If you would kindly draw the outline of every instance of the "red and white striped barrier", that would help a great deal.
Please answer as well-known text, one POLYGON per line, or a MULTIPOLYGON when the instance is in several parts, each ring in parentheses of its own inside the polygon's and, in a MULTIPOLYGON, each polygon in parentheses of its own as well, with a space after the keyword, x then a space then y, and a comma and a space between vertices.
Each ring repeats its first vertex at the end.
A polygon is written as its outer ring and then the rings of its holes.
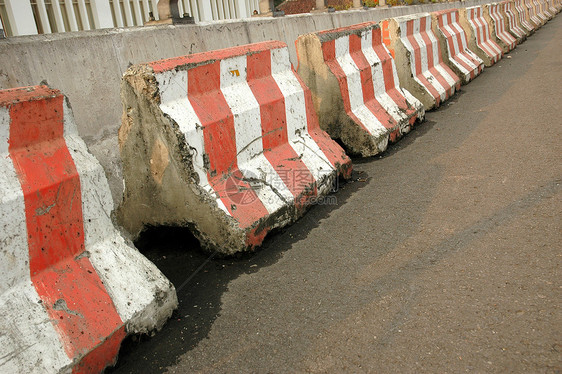
POLYGON ((504 7, 507 23, 507 29, 510 34, 517 39, 518 45, 526 39, 527 32, 520 26, 519 20, 515 11, 515 5, 514 1, 503 1, 504 7))
POLYGON ((492 40, 489 23, 484 19, 483 7, 479 6, 472 7, 464 8, 459 9, 460 17, 460 22, 468 37, 469 44, 469 48, 479 56, 484 62, 487 67, 491 66, 500 60, 503 56, 503 52, 500 46, 492 40))
POLYGON ((403 16, 381 21, 383 33, 388 33, 389 39, 384 42, 394 54, 401 86, 405 88, 421 101, 427 110, 437 107, 444 101, 454 94, 456 90, 460 89, 460 78, 443 62, 440 44, 436 36, 431 29, 431 17, 429 13, 420 13, 412 15, 403 16))
POLYGON ((546 8, 548 11, 552 16, 552 18, 555 17, 558 12, 558 10, 555 5, 555 2, 552 0, 545 0, 546 8))
POLYGON ((351 162, 342 149, 319 127, 310 92, 293 70, 286 45, 280 42, 272 41, 185 56, 131 67, 123 78, 122 93, 125 113, 120 133, 120 143, 125 182, 125 195, 121 212, 125 226, 133 233, 138 233, 144 225, 188 225, 206 248, 228 254, 251 249, 260 245, 269 231, 293 223, 309 206, 328 194, 339 175, 348 178, 351 173, 351 162))
POLYGON ((532 5, 535 11, 536 16, 541 20, 542 24, 544 24, 549 21, 552 17, 545 9, 544 10, 543 3, 537 0, 531 0, 532 5))
POLYGON ((523 4, 523 5, 527 11, 529 21, 533 26, 535 30, 541 28, 544 22, 544 21, 536 15, 536 10, 532 1, 533 0, 521 0, 523 4))
POLYGON ((546 17, 547 21, 553 18, 555 14, 555 12, 554 11, 550 9, 550 5, 548 1, 549 0, 539 0, 538 3, 540 10, 541 13, 546 17))
POLYGON ((160 328, 178 304, 174 288, 157 268, 124 240, 113 226, 110 217, 113 203, 104 171, 79 138, 68 102, 60 92, 44 86, 0 90, 0 167, 4 176, 0 179, 0 340, 0 368, 5 373, 101 372, 106 366, 114 364, 121 343, 127 333, 143 333, 160 328))
POLYGON ((326 129, 333 138, 340 139, 350 152, 364 156, 371 156, 385 150, 389 140, 394 141, 403 134, 408 132, 416 120, 423 120, 424 114, 423 105, 406 90, 400 88, 395 63, 381 40, 381 32, 378 24, 370 22, 347 27, 308 34, 299 37, 296 42, 299 59, 299 74, 312 90, 315 105, 319 118, 321 128, 326 129))
POLYGON ((459 23, 459 13, 457 9, 450 9, 431 13, 434 32, 440 39, 442 47, 447 53, 443 54, 445 61, 448 65, 458 76, 462 78, 463 83, 466 84, 480 74, 484 68, 484 62, 473 52, 469 49, 466 34, 459 23))
POLYGON ((483 6, 485 7, 484 16, 488 15, 490 17, 489 24, 492 28, 492 32, 491 34, 496 43, 501 46, 504 53, 507 53, 516 47, 517 41, 506 29, 507 18, 505 15, 505 3, 493 3, 483 6))
POLYGON ((534 33, 535 27, 536 26, 529 21, 529 16, 528 11, 522 0, 515 0, 514 3, 516 13, 517 13, 520 24, 520 25, 527 33, 527 35, 534 33))

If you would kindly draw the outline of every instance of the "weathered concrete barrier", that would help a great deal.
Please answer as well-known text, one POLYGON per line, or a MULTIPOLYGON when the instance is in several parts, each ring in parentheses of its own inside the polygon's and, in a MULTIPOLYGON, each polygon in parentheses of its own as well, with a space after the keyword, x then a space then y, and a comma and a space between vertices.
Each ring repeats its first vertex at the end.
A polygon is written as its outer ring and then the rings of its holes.
POLYGON ((536 16, 540 19, 543 25, 550 20, 551 17, 550 14, 545 13, 545 11, 543 8, 542 3, 537 0, 530 0, 536 16))
POLYGON ((460 18, 460 22, 467 35, 470 49, 478 55, 484 62, 487 67, 491 66, 500 60, 503 56, 503 52, 500 46, 491 39, 490 27, 483 14, 484 10, 480 5, 475 7, 463 8, 459 9, 460 18))
POLYGON ((544 22, 537 15, 532 0, 521 0, 523 5, 527 12, 529 21, 533 26, 535 30, 541 28, 544 22))
POLYGON ((504 53, 507 53, 516 47, 517 41, 511 34, 507 32, 506 27, 507 20, 505 14, 505 3, 493 3, 485 6, 485 8, 483 13, 487 21, 491 28, 491 34, 493 39, 502 49, 504 53))
POLYGON ((466 84, 480 74, 484 67, 484 62, 473 52, 469 49, 466 34, 459 23, 459 13, 457 9, 451 9, 432 13, 432 27, 434 32, 438 37, 440 41, 442 50, 447 52, 442 54, 445 62, 462 80, 463 84, 466 84))
POLYGON ((552 18, 555 17, 558 12, 558 10, 555 5, 555 2, 552 0, 545 0, 545 7, 552 16, 552 18))
POLYGON ((181 225, 190 227, 204 248, 228 254, 252 249, 260 245, 268 232, 291 223, 301 216, 310 205, 329 193, 337 176, 350 177, 351 162, 342 149, 319 127, 310 92, 292 69, 286 43, 271 41, 186 56, 133 66, 125 74, 122 85, 123 121, 119 136, 125 182, 124 201, 119 213, 126 228, 135 235, 148 225, 181 225))
POLYGON ((406 90, 400 88, 394 61, 381 41, 381 31, 378 24, 370 22, 347 27, 323 31, 300 36, 296 42, 299 59, 298 72, 312 92, 314 105, 319 117, 320 126, 330 134, 332 138, 340 139, 350 152, 364 156, 371 156, 385 150, 389 140, 395 141, 403 134, 408 132, 416 120, 424 120, 424 106, 406 90))
POLYGON ((503 1, 504 9, 507 21, 507 28, 508 32, 510 32, 512 36, 516 38, 518 44, 522 43, 526 38, 527 33, 520 25, 519 20, 515 11, 515 1, 503 1))
POLYGON ((426 110, 438 107, 441 103, 454 94, 455 90, 460 89, 460 79, 443 61, 439 41, 431 29, 431 17, 429 13, 420 13, 412 15, 393 18, 381 22, 383 33, 388 33, 388 39, 384 40, 390 50, 394 54, 401 86, 405 88, 421 101, 426 110))
POLYGON ((127 333, 145 333, 161 327, 178 304, 174 287, 153 264, 127 243, 114 228, 109 217, 113 204, 103 169, 87 149, 77 132, 69 105, 62 94, 45 86, 38 86, 0 91, 0 167, 4 176, 0 179, 0 335, 1 372, 13 373, 100 372, 115 361, 121 343, 127 333))
POLYGON ((519 19, 520 25, 526 32, 528 36, 534 33, 535 29, 535 25, 530 22, 529 19, 528 11, 522 0, 515 0, 514 2, 515 6, 515 10, 517 14, 519 19))
POLYGON ((547 0, 541 0, 537 2, 540 10, 540 13, 545 17, 547 21, 553 18, 555 13, 550 10, 550 6, 547 0))

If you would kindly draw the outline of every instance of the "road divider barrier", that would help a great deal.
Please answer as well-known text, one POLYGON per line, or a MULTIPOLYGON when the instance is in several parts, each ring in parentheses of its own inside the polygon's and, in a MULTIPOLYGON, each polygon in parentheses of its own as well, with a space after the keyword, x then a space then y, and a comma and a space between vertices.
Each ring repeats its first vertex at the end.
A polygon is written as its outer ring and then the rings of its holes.
POLYGON ((525 9, 526 9, 528 15, 528 19, 533 26, 535 30, 539 29, 544 24, 543 20, 538 17, 536 13, 536 10, 532 1, 533 0, 521 0, 525 9))
POLYGON ((386 36, 384 42, 394 56, 401 86, 422 102, 427 111, 437 107, 454 94, 456 90, 460 89, 460 78, 443 62, 440 44, 436 36, 431 29, 431 15, 427 13, 420 13, 412 15, 403 16, 381 21, 382 32, 386 36))
POLYGON ((505 14, 505 3, 492 3, 484 6, 484 10, 483 12, 486 20, 490 26, 492 38, 502 49, 503 53, 507 53, 516 47, 517 41, 506 29, 507 20, 505 14))
POLYGON ((459 23, 459 13, 457 9, 450 9, 432 13, 432 24, 434 33, 439 39, 443 53, 443 58, 445 62, 462 80, 463 84, 466 84, 480 74, 484 67, 484 62, 473 52, 469 49, 466 34, 459 23))
POLYGON ((115 361, 122 341, 128 333, 146 333, 160 328, 178 305, 174 287, 153 264, 127 243, 114 227, 110 218, 113 203, 103 169, 78 135, 68 100, 58 91, 41 85, 0 91, 0 165, 3 175, 0 181, 0 277, 0 354, 2 372, 11 373, 100 372, 115 361))
POLYGON ((478 55, 484 62, 487 67, 491 66, 500 60, 503 56, 503 52, 500 46, 491 39, 490 27, 483 14, 484 10, 481 6, 472 7, 464 8, 459 9, 460 18, 460 22, 467 35, 470 49, 478 55))
POLYGON ((517 43, 519 44, 526 40, 527 32, 520 26, 520 22, 517 16, 515 9, 515 1, 503 1, 504 9, 507 21, 507 31, 511 33, 511 35, 517 39, 517 43))
POLYGON ((543 2, 538 0, 531 0, 532 5, 534 9, 536 15, 541 21, 543 25, 547 22, 552 18, 548 12, 543 8, 543 2))
POLYGON ((396 141, 401 135, 410 131, 416 120, 424 120, 424 106, 405 89, 400 89, 395 63, 388 50, 382 42, 380 26, 372 22, 299 36, 296 42, 297 51, 299 59, 298 72, 312 92, 314 105, 319 117, 320 126, 329 133, 332 138, 340 139, 349 152, 366 156, 372 156, 385 150, 389 141, 396 141))
POLYGON ((514 7, 518 17, 520 25, 526 32, 528 36, 534 33, 535 29, 535 25, 530 22, 529 19, 528 11, 522 0, 514 0, 514 7))
POLYGON ((191 55, 134 66, 127 71, 122 81, 123 121, 119 134, 125 184, 124 200, 118 214, 127 229, 135 235, 148 225, 179 225, 189 227, 206 249, 228 254, 252 249, 260 245, 267 233, 296 221, 311 204, 320 202, 330 192, 339 176, 351 177, 351 162, 339 145, 320 129, 309 90, 292 69, 287 46, 281 42, 272 41, 191 55))

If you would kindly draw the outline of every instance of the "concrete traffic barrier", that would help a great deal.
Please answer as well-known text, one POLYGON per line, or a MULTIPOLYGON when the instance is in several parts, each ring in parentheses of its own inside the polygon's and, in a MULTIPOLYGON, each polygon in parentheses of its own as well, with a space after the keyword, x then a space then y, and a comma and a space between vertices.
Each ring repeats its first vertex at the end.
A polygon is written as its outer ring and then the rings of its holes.
POLYGON ((492 3, 484 6, 484 16, 491 28, 492 39, 501 47, 504 53, 507 53, 516 47, 517 41, 506 29, 507 20, 505 14, 505 3, 492 3))
POLYGON ((342 28, 313 33, 301 36, 296 41, 297 53, 299 57, 298 73, 311 89, 315 108, 319 117, 320 126, 328 132, 332 138, 339 139, 350 152, 364 156, 371 156, 385 150, 389 140, 395 141, 403 134, 408 132, 417 120, 424 120, 424 106, 406 90, 399 87, 399 81, 394 61, 381 40, 381 31, 378 24, 370 22, 342 28))
POLYGON ((547 0, 539 0, 538 3, 540 10, 541 14, 542 14, 546 17, 547 21, 553 18, 555 14, 550 8, 550 6, 547 0))
POLYGON ((160 328, 178 305, 174 287, 153 264, 127 243, 114 227, 110 218, 113 203, 103 169, 78 135, 69 104, 60 92, 44 86, 35 86, 0 91, 0 166, 3 176, 0 180, 0 311, 0 366, 3 373, 17 373, 100 372, 106 367, 114 364, 122 341, 128 333, 146 333, 160 328))
POLYGON ((511 35, 517 39, 518 44, 522 43, 526 38, 527 33, 520 25, 519 20, 515 11, 515 5, 514 1, 503 1, 504 9, 507 21, 507 31, 511 33, 511 35))
POLYGON ((383 40, 395 57, 400 84, 422 102, 427 111, 438 106, 444 101, 454 94, 456 90, 460 89, 461 79, 443 62, 440 44, 431 27, 431 15, 427 13, 419 13, 413 15, 403 16, 381 21, 382 33, 388 37, 383 40))
POLYGON ((491 66, 500 60, 503 56, 503 52, 500 46, 492 40, 491 36, 490 27, 484 16, 484 9, 480 6, 464 8, 459 9, 460 17, 460 22, 467 35, 470 49, 478 55, 484 62, 487 67, 491 66))
POLYGON ((260 245, 267 233, 296 221, 312 203, 318 202, 329 193, 338 177, 350 178, 351 162, 342 149, 319 127, 310 92, 292 68, 286 43, 272 41, 195 54, 133 66, 125 74, 122 82, 123 120, 119 135, 125 183, 124 200, 118 214, 124 225, 135 236, 147 225, 177 225, 189 227, 205 249, 231 254, 252 249, 260 245))
POLYGON ((521 0, 524 8, 526 9, 528 15, 528 19, 529 21, 533 26, 535 30, 539 29, 544 24, 543 20, 538 17, 535 9, 532 0, 521 0))
POLYGON ((535 0, 530 0, 533 7, 536 15, 541 21, 543 25, 551 19, 553 17, 543 8, 543 4, 541 1, 535 0))
POLYGON ((434 33, 438 36, 441 44, 441 49, 447 52, 442 54, 445 62, 462 80, 463 84, 466 84, 480 74, 484 68, 484 62, 473 52, 469 49, 466 34, 459 23, 459 13, 457 9, 449 9, 432 13, 432 25, 434 33))
POLYGON ((528 11, 522 0, 515 0, 514 3, 515 12, 517 13, 520 25, 526 32, 528 36, 534 33, 535 29, 535 25, 530 22, 529 19, 528 11))
POLYGON ((558 10, 555 5, 555 2, 552 0, 545 0, 546 7, 545 5, 545 7, 552 16, 552 18, 555 17, 558 12, 558 10))

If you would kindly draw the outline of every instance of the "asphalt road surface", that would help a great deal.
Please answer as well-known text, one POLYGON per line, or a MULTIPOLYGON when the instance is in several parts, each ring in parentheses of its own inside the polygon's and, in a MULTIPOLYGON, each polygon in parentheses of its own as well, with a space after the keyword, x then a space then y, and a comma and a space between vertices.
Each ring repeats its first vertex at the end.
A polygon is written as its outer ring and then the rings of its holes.
POLYGON ((114 373, 224 373, 347 372, 410 373, 477 372, 561 373, 562 369, 561 259, 562 165, 562 16, 558 16, 484 73, 436 111, 427 114, 427 120, 381 157, 355 160, 354 181, 340 186, 336 204, 317 205, 295 225, 269 237, 259 252, 232 259, 209 258, 185 229, 157 229, 147 232, 136 245, 157 264, 178 288, 180 307, 170 322, 156 336, 128 339, 124 344, 114 373))

